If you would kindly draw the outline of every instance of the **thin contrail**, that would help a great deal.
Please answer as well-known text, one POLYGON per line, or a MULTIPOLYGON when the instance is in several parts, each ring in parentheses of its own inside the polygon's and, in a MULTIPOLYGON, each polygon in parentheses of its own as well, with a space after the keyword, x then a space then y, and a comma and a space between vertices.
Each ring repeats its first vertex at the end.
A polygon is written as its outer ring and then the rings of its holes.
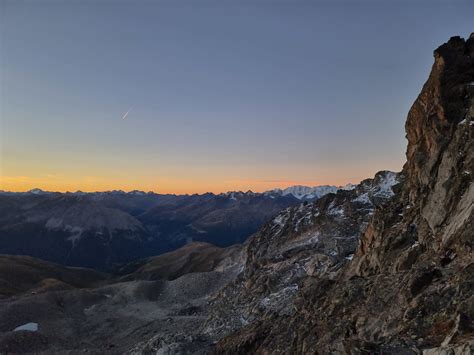
POLYGON ((125 119, 132 110, 133 108, 132 106, 122 117, 122 119, 125 119))

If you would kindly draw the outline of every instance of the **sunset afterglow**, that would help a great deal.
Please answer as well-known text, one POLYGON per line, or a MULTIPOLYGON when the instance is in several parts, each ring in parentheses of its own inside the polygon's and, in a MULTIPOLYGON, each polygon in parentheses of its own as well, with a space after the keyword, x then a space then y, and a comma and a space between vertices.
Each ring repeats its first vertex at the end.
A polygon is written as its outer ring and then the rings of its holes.
POLYGON ((313 6, 309 3, 289 9, 286 3, 241 2, 239 6, 225 6, 212 1, 197 9, 186 2, 143 2, 138 7, 132 2, 94 2, 93 12, 88 2, 44 2, 7 2, 1 10, 5 13, 2 49, 2 100, 0 134, 0 190, 23 191, 35 188, 57 191, 143 190, 164 193, 194 193, 246 190, 260 191, 297 184, 307 185, 356 183, 382 169, 401 170, 405 157, 404 123, 407 112, 432 65, 432 48, 453 33, 468 33, 460 21, 458 29, 419 25, 416 12, 435 25, 439 16, 454 16, 454 12, 414 6, 411 10, 413 17, 383 4, 374 3, 369 6, 346 4, 354 15, 346 19, 340 17, 341 4, 313 6), (327 18, 340 18, 332 23, 327 18))

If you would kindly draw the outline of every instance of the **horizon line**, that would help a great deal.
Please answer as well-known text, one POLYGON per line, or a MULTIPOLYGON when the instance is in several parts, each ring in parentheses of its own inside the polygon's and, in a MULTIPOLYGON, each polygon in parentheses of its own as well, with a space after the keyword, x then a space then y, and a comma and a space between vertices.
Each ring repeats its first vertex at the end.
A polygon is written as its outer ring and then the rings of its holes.
POLYGON ((145 194, 168 195, 174 195, 183 196, 213 194, 215 195, 231 193, 251 193, 260 194, 277 190, 284 190, 291 187, 306 187, 310 188, 325 187, 332 187, 343 188, 350 185, 358 185, 358 183, 349 182, 343 185, 331 184, 309 185, 302 185, 300 184, 290 185, 286 187, 278 187, 261 191, 253 191, 251 188, 245 191, 241 190, 230 190, 218 192, 212 192, 212 191, 188 193, 166 192, 158 192, 154 190, 145 191, 137 189, 125 190, 121 189, 99 190, 91 190, 85 191, 79 189, 75 191, 65 190, 59 190, 55 191, 39 188, 37 187, 25 190, 6 190, 0 189, 0 193, 31 193, 36 190, 40 192, 47 193, 71 194, 80 193, 88 194, 99 193, 106 193, 119 192, 127 194, 134 192, 141 192, 145 194))

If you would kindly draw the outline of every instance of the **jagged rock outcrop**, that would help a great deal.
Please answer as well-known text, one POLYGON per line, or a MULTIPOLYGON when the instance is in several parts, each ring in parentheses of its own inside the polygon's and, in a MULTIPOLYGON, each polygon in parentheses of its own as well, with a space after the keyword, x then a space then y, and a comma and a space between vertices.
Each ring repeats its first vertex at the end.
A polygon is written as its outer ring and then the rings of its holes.
MULTIPOLYGON (((467 40, 455 36, 434 52, 435 61, 429 78, 409 112, 406 127, 408 143, 406 163, 401 174, 402 181, 394 197, 384 204, 378 206, 359 242, 354 258, 335 271, 329 267, 325 272, 310 273, 299 279, 292 302, 293 312, 266 312, 219 341, 217 351, 221 353, 279 353, 358 354, 373 353, 396 354, 443 353, 456 349, 467 354, 473 347, 467 343, 474 338, 474 259, 472 250, 474 238, 474 189, 472 179, 474 168, 474 34, 467 40)), ((234 304, 237 311, 239 298, 248 299, 246 290, 250 287, 252 295, 272 288, 275 284, 255 276, 268 266, 267 256, 271 250, 292 240, 297 221, 291 220, 282 235, 266 240, 260 232, 248 245, 248 258, 245 271, 240 280, 242 287, 233 294, 221 294, 221 302, 234 304)), ((282 272, 276 267, 273 273, 277 279, 282 272)), ((316 253, 309 248, 307 257, 312 258, 316 253)), ((355 222, 352 230, 354 234, 360 229, 355 222)))

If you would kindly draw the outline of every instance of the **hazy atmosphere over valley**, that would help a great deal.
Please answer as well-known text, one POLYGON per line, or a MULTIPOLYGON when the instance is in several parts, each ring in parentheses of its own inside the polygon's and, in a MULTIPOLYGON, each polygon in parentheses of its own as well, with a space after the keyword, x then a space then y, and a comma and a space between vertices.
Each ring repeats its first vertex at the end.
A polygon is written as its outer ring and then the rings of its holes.
POLYGON ((474 12, 473 1, 413 0, 295 0, 175 1, 161 0, 0 0, 0 354, 348 354, 465 355, 474 353, 474 12))

